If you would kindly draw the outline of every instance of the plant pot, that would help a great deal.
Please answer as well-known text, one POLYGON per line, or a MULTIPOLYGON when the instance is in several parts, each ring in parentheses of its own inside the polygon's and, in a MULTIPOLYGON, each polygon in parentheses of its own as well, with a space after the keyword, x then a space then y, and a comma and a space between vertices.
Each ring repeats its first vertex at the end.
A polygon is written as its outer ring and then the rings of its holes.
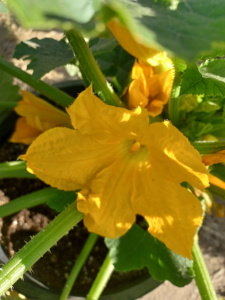
MULTIPOLYGON (((128 277, 124 283, 120 277, 119 282, 120 283, 116 286, 109 285, 105 290, 100 299, 109 300, 118 300, 135 299, 144 295, 152 290, 157 287, 160 283, 151 278, 147 271, 137 271, 135 276, 128 277)), ((59 299, 61 293, 60 289, 54 289, 48 286, 37 279, 29 273, 25 273, 23 280, 18 280, 14 286, 16 290, 24 295, 29 298, 37 300, 54 300, 59 299)), ((81 80, 76 81, 68 82, 57 85, 60 88, 69 94, 75 97, 78 95, 76 94, 83 90, 83 85, 81 80)), ((71 295, 68 299, 78 300, 85 299, 87 292, 76 290, 76 295, 71 295)), ((3 248, 0 246, 0 262, 5 263, 9 260, 3 248)), ((5 120, 0 126, 6 126, 5 120)), ((105 255, 102 255, 101 259, 104 260, 105 255)), ((8 121, 12 124, 12 118, 8 121)), ((13 118, 15 119, 15 115, 13 118)))

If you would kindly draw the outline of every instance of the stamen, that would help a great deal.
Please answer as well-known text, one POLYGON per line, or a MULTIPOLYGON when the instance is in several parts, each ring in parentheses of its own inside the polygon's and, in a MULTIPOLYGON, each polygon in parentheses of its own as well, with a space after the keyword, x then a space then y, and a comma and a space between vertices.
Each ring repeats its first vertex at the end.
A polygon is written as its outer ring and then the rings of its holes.
POLYGON ((140 149, 141 145, 139 141, 137 141, 131 146, 130 150, 132 153, 136 152, 140 149))

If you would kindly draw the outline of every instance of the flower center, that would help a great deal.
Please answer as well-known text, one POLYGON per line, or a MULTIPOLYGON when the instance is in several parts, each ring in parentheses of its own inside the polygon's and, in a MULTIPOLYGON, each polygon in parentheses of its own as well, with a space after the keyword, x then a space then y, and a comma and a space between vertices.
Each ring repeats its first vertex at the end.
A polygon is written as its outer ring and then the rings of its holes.
POLYGON ((130 149, 131 153, 135 153, 136 152, 140 149, 141 145, 139 141, 136 141, 131 147, 130 149))

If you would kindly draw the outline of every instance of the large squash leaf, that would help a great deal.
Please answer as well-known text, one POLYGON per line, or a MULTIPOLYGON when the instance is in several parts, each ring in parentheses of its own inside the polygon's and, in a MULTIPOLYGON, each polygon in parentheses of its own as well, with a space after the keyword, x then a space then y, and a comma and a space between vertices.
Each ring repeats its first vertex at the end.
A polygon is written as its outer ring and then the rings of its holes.
POLYGON ((175 285, 180 287, 189 283, 193 278, 193 261, 176 254, 170 250, 161 242, 157 239, 153 237, 146 231, 135 224, 124 236, 116 239, 105 239, 105 243, 110 250, 110 256, 117 271, 128 271, 134 269, 138 270, 147 267, 153 278, 159 281, 168 280, 175 285))

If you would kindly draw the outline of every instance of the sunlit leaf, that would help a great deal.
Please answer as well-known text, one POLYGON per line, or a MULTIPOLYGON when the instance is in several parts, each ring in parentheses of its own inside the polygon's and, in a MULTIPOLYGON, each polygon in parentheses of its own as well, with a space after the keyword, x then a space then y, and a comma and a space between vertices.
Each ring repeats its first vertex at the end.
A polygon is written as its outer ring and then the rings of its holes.
MULTIPOLYGON (((127 26, 148 45, 160 45, 178 56, 189 60, 193 60, 199 55, 217 48, 225 49, 224 37, 225 33, 225 21, 224 16, 225 4, 223 0, 216 1, 212 0, 205 1, 203 0, 191 0, 181 1, 178 6, 171 9, 161 1, 147 0, 141 0, 133 1, 123 0, 122 2, 127 9, 122 9, 113 2, 113 4, 109 1, 109 6, 116 16, 123 22, 128 19, 128 15, 132 16, 136 23, 135 26, 131 22, 127 21, 127 26)), ((111 16, 113 15, 112 11, 111 16)))
POLYGON ((5 4, 1 1, 0 2, 0 13, 7 13, 8 15, 9 12, 5 4))
POLYGON ((180 93, 183 94, 195 94, 211 96, 224 96, 225 94, 225 83, 222 82, 211 78, 204 78, 197 68, 198 67, 194 67, 192 68, 188 68, 184 73, 183 80, 181 85, 181 89, 180 93))
POLYGON ((223 58, 217 58, 215 59, 207 60, 199 66, 199 70, 203 77, 206 78, 211 78, 222 82, 225 83, 225 59, 223 58))
POLYGON ((84 0, 80 1, 68 0, 55 0, 54 2, 51 0, 40 1, 38 0, 6 0, 12 10, 17 16, 23 26, 28 27, 50 29, 56 27, 66 28, 70 28, 76 23, 81 23, 81 24, 89 22, 99 8, 101 0, 84 0))
POLYGON ((15 58, 19 59, 24 57, 24 60, 32 60, 28 65, 27 69, 34 69, 33 76, 38 79, 50 71, 57 67, 62 66, 70 62, 74 57, 72 51, 67 43, 63 40, 59 41, 49 38, 47 38, 40 40, 36 38, 30 39, 32 40, 22 42, 17 46, 14 55, 15 58))

